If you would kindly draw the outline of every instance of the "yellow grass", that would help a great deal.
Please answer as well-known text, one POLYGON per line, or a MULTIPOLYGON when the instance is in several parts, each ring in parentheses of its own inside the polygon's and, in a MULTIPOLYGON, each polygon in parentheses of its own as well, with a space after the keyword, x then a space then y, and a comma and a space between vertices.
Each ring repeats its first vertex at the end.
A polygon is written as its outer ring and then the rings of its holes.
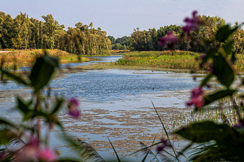
MULTIPOLYGON (((43 55, 43 51, 40 49, 31 49, 29 50, 17 50, 9 51, 7 54, 6 52, 0 53, 0 56, 3 61, 4 59, 4 68, 8 68, 13 69, 15 66, 18 70, 18 68, 26 66, 30 66, 34 63, 33 62, 37 56, 43 55)), ((59 57, 60 61, 61 64, 77 62, 83 62, 89 61, 90 59, 83 57, 81 57, 80 61, 79 60, 77 55, 71 54, 67 52, 54 49, 56 50, 48 50, 48 52, 50 56, 59 57)))

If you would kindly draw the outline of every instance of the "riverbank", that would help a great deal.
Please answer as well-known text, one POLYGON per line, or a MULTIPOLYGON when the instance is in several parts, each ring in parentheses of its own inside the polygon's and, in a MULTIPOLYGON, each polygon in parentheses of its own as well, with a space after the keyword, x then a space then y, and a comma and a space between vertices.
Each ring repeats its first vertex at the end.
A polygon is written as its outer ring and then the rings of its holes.
MULTIPOLYGON (((36 57, 43 54, 43 50, 39 49, 33 49, 29 50, 21 50, 5 51, 1 51, 0 53, 0 57, 4 59, 4 68, 10 69, 14 69, 14 68, 18 69, 22 67, 31 66, 36 57)), ((54 49, 55 50, 47 50, 50 56, 59 57, 61 65, 62 64, 72 63, 79 62, 86 62, 91 60, 91 59, 83 57, 82 57, 79 59, 77 55, 68 53, 68 52, 63 51, 54 49)))
MULTIPOLYGON (((96 64, 92 64, 84 66, 79 66, 71 67, 70 69, 78 71, 81 70, 100 70, 113 69, 130 70, 142 70, 159 71, 173 72, 182 73, 189 73, 190 71, 190 69, 179 69, 165 68, 155 67, 139 65, 135 66, 131 65, 119 65, 115 63, 100 63, 96 64)), ((206 71, 200 70, 195 73, 202 74, 206 74, 206 71)))
MULTIPOLYGON (((113 64, 116 66, 124 66, 128 68, 130 66, 133 68, 158 69, 180 69, 180 70, 184 69, 188 69, 188 71, 193 69, 198 71, 199 67, 198 62, 195 60, 199 58, 200 54, 201 53, 196 53, 188 51, 140 51, 142 52, 137 51, 136 52, 132 52, 124 53, 123 58, 118 60, 113 64)), ((235 66, 238 72, 244 72, 244 55, 242 54, 236 54, 236 56, 237 60, 235 66)))

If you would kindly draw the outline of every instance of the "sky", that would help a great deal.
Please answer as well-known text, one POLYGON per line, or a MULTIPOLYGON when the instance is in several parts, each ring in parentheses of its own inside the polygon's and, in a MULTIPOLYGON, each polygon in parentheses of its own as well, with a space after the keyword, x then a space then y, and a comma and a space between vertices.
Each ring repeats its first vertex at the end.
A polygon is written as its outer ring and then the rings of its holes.
POLYGON ((88 25, 92 22, 95 28, 101 27, 102 30, 107 32, 107 34, 115 37, 116 38, 124 36, 130 36, 137 27, 141 30, 147 30, 150 28, 159 28, 168 25, 184 25, 183 21, 185 17, 190 17, 193 10, 197 10, 199 15, 216 16, 223 18, 227 23, 234 24, 237 20, 239 23, 244 22, 244 0, 0 0, 0 10, 11 15, 14 19, 20 12, 27 13, 31 17, 41 20, 44 20, 40 17, 43 15, 52 14, 55 20, 57 20, 60 24, 64 24, 66 28, 69 27, 75 27, 76 23, 81 22, 88 25))

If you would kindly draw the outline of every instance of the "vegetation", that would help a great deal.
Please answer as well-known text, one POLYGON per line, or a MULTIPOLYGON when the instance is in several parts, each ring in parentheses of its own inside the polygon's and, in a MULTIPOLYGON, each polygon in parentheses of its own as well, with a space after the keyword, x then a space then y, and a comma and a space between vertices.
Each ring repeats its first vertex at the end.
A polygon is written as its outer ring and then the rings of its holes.
MULTIPOLYGON (((30 50, 14 50, 7 53, 0 53, 1 58, 5 61, 4 62, 3 68, 10 69, 18 69, 22 67, 29 66, 31 66, 36 58, 37 57, 42 55, 42 50, 38 49, 34 49, 30 50)), ((48 50, 50 56, 55 57, 59 57, 61 65, 62 64, 76 62, 85 62, 90 60, 88 58, 82 57, 80 58, 73 54, 71 54, 67 52, 59 50, 48 50)))
MULTIPOLYGON (((157 65, 157 59, 162 60, 172 66, 181 66, 181 63, 175 65, 166 58, 171 57, 176 60, 188 60, 192 58, 196 60, 196 65, 202 70, 206 70, 207 75, 203 78, 198 87, 193 88, 191 92, 190 100, 185 103, 189 107, 194 107, 192 115, 199 113, 192 122, 171 133, 180 136, 184 139, 188 140, 188 144, 180 152, 176 151, 171 141, 171 137, 167 131, 164 123, 157 110, 152 103, 166 136, 161 138, 160 142, 155 142, 156 136, 149 147, 141 142, 143 148, 135 153, 142 151, 145 153, 142 161, 146 161, 150 153, 158 162, 161 155, 160 160, 171 161, 175 160, 180 161, 180 156, 184 156, 187 161, 241 161, 244 157, 244 140, 243 94, 242 89, 244 85, 244 78, 238 74, 234 66, 238 57, 235 50, 236 44, 233 36, 241 26, 232 27, 229 25, 222 25, 209 37, 199 39, 195 32, 201 32, 201 23, 194 10, 193 18, 185 21, 187 24, 183 29, 182 34, 176 36, 168 34, 164 39, 168 47, 172 49, 187 39, 201 49, 208 50, 205 54, 200 57, 198 53, 177 51, 169 51, 161 53, 151 53, 147 52, 141 53, 130 53, 126 55, 124 60, 128 57, 133 64, 142 64, 157 65), (226 117, 226 113, 235 119, 230 122, 226 117), (150 149, 157 144, 157 154, 150 149), (210 87, 214 78, 218 86, 210 87), (199 118, 204 118, 204 121, 198 121, 199 118), (173 152, 168 152, 169 147, 173 152), (205 92, 207 88, 211 92, 205 92), (237 96, 240 100, 235 100, 237 96), (209 118, 210 114, 214 117, 209 118), (219 116, 222 120, 217 119, 219 116), (151 58, 153 62, 149 62, 151 58), (216 113, 209 113, 211 111, 216 113), (170 156, 173 158, 166 158, 170 156)), ((4 69, 4 59, 2 59, 0 69, 2 78, 6 76, 15 82, 31 89, 32 93, 31 97, 24 101, 20 96, 16 98, 16 106, 10 111, 18 111, 22 116, 21 122, 14 123, 4 118, 0 118, 0 161, 105 161, 97 151, 84 141, 68 136, 63 125, 58 118, 58 113, 64 105, 67 107, 68 114, 75 119, 80 118, 79 101, 75 98, 70 98, 65 105, 65 98, 56 95, 54 99, 50 99, 51 89, 47 88, 47 95, 42 93, 44 88, 48 86, 55 72, 59 67, 59 59, 55 57, 51 57, 45 49, 44 54, 37 57, 27 78, 22 77, 4 69), (55 130, 60 130, 63 134, 64 140, 73 147, 79 158, 60 158, 56 150, 50 147, 49 143, 50 134, 55 130), (42 126, 46 129, 42 133, 42 126), (54 100, 54 104, 48 103, 54 100)), ((109 141, 118 161, 122 161, 110 139, 108 138, 109 141)), ((78 43, 74 42, 74 48, 80 51, 78 43)))
MULTIPOLYGON (((162 51, 164 52, 156 51, 143 51, 139 52, 130 52, 124 53, 124 55, 122 59, 120 59, 113 64, 116 65, 123 65, 137 67, 147 67, 162 68, 183 69, 199 69, 199 64, 194 60, 199 59, 199 58, 201 54, 188 51, 162 51)), ((244 58, 243 54, 236 54, 237 61, 236 62, 235 67, 238 71, 243 72, 244 72, 244 58)))
POLYGON ((74 28, 68 27, 68 31, 64 30, 65 26, 59 24, 57 20, 55 20, 51 14, 41 16, 44 20, 43 22, 33 18, 29 18, 27 14, 22 12, 13 19, 8 13, 7 16, 4 12, 0 12, 0 49, 58 49, 73 53, 87 55, 95 55, 104 53, 108 53, 111 48, 111 43, 107 36, 105 31, 102 31, 100 27, 97 29, 93 28, 93 23, 91 22, 89 26, 85 25, 80 22, 76 23, 74 28), (78 41, 80 43, 79 47, 76 47, 78 41))
POLYGON ((130 37, 128 36, 123 36, 122 38, 118 38, 116 39, 112 36, 108 36, 108 38, 109 38, 111 42, 112 50, 129 50, 130 48, 130 37))
MULTIPOLYGON (((170 25, 169 26, 159 27, 161 28, 156 30, 155 28, 147 30, 141 31, 140 32, 139 28, 135 29, 130 38, 130 48, 134 50, 141 51, 160 51, 166 50, 170 49, 166 46, 160 46, 158 42, 160 38, 166 36, 169 31, 172 31, 174 35, 179 36, 182 32, 182 26, 170 25)), ((225 20, 221 18, 217 17, 203 16, 198 16, 198 17, 201 21, 205 22, 205 26, 199 26, 199 30, 193 31, 192 30, 192 35, 196 36, 195 37, 193 41, 193 39, 187 39, 186 37, 182 37, 180 43, 176 44, 174 48, 177 50, 182 50, 187 51, 198 52, 203 53, 207 51, 215 45, 215 41, 214 43, 203 46, 202 47, 203 42, 200 42, 196 43, 196 40, 210 39, 214 37, 214 35, 219 27, 225 24, 225 20)), ((239 53, 243 53, 244 51, 244 30, 239 28, 229 39, 234 39, 236 40, 232 49, 232 52, 239 53)), ((235 26, 239 26, 237 22, 235 26)))

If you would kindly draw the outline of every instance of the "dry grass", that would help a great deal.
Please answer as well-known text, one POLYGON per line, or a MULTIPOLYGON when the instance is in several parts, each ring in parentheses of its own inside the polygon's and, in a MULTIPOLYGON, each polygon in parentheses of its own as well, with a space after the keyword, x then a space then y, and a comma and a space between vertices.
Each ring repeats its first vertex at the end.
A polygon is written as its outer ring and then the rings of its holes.
MULTIPOLYGON (((40 49, 33 49, 28 50, 14 50, 7 53, 6 52, 0 53, 0 56, 3 60, 4 58, 4 68, 7 68, 12 69, 17 68, 17 69, 21 67, 30 66, 32 65, 37 56, 43 55, 43 51, 40 49)), ((48 50, 50 56, 59 57, 61 65, 62 64, 74 62, 84 62, 89 61, 89 59, 87 58, 81 57, 81 60, 79 61, 78 56, 73 54, 68 53, 64 51, 58 50, 48 50)))

